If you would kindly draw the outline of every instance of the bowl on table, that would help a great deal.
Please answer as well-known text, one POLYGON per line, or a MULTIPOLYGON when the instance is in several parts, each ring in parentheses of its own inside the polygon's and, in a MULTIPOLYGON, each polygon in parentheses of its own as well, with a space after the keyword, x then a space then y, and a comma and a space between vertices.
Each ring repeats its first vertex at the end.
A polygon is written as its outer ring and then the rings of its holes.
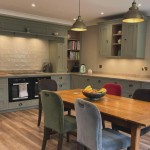
POLYGON ((98 100, 107 94, 106 93, 106 92, 99 93, 95 93, 82 91, 83 95, 86 97, 90 100, 98 100))

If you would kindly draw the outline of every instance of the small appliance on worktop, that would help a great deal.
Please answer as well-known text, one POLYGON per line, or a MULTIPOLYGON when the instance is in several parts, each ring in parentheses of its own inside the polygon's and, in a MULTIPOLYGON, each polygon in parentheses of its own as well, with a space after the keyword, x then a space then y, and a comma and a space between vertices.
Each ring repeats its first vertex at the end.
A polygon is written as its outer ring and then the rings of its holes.
POLYGON ((86 73, 86 69, 85 64, 81 64, 80 69, 80 73, 86 73))

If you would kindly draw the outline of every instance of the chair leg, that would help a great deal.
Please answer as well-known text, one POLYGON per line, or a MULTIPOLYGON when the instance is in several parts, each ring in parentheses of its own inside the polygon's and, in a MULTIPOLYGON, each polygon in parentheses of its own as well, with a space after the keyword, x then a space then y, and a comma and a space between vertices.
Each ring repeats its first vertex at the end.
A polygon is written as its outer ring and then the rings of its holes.
POLYGON ((71 115, 71 109, 68 110, 68 115, 71 115))
POLYGON ((44 133, 42 146, 42 150, 45 150, 47 141, 48 138, 49 140, 49 136, 50 130, 44 126, 44 133))
POLYGON ((87 147, 83 145, 78 142, 77 145, 77 150, 87 150, 87 147))
POLYGON ((70 133, 68 131, 67 133, 67 142, 69 142, 70 137, 70 133))
POLYGON ((39 95, 39 107, 38 118, 38 122, 37 126, 40 126, 42 113, 42 106, 41 97, 39 95))
POLYGON ((59 134, 59 137, 57 150, 62 150, 63 137, 63 134, 59 134))

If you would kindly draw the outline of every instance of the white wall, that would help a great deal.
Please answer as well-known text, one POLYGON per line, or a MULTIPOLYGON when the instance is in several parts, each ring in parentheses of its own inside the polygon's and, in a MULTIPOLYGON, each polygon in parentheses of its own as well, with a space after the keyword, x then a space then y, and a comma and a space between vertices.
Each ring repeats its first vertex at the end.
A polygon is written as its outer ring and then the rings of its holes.
POLYGON ((87 67, 87 69, 90 68, 94 71, 102 72, 104 73, 117 74, 136 75, 142 75, 140 76, 146 75, 150 75, 150 21, 148 22, 147 31, 146 45, 145 54, 145 59, 116 59, 106 58, 100 57, 98 47, 99 42, 98 37, 99 32, 98 25, 93 26, 89 27, 88 28, 87 32, 82 33, 82 43, 80 60, 81 58, 81 64, 84 63, 87 67), (142 71, 142 67, 144 66, 148 67, 148 71, 142 71), (100 70, 99 65, 101 65, 103 66, 100 70))
POLYGON ((27 38, 10 36, 6 36, 0 35, 0 71, 4 70, 8 71, 13 70, 41 70, 42 66, 44 62, 49 62, 49 43, 48 41, 34 38, 27 38))

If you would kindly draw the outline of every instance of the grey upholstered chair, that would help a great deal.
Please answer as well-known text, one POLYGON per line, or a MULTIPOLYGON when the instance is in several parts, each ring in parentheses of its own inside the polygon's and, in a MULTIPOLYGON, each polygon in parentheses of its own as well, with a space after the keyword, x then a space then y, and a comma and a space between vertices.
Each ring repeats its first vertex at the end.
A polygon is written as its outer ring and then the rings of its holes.
MULTIPOLYGON (((136 89, 134 93, 132 98, 136 100, 147 101, 145 102, 150 102, 150 89, 136 89)), ((127 128, 113 124, 112 127, 112 128, 116 130, 120 130, 127 133, 131 134, 131 130, 127 128)), ((150 131, 150 127, 143 127, 141 130, 140 136, 141 134, 141 136, 145 134, 150 131)))
POLYGON ((81 144, 79 145, 83 145, 85 149, 88 148, 91 150, 118 150, 124 148, 129 148, 130 146, 130 139, 129 137, 122 134, 117 131, 110 129, 102 129, 102 125, 101 114, 100 112, 95 105, 85 100, 79 99, 77 99, 75 103, 75 107, 77 124, 77 141, 81 144))
POLYGON ((62 100, 60 96, 55 93, 51 91, 42 90, 41 99, 43 108, 44 116, 44 134, 43 139, 42 150, 45 150, 46 144, 52 130, 57 132, 59 134, 59 138, 57 150, 61 150, 62 149, 63 135, 64 133, 68 133, 76 129, 76 121, 75 117, 68 115, 64 115, 64 105, 62 100))
MULTIPOLYGON (((49 79, 42 79, 38 81, 38 88, 39 92, 43 90, 56 91, 57 91, 57 84, 55 80, 49 79)), ((36 125, 40 126, 42 113, 42 108, 41 97, 39 93, 39 105, 38 120, 38 124, 36 125)), ((71 113, 71 109, 66 108, 63 110, 68 111, 69 116, 71 113)))

